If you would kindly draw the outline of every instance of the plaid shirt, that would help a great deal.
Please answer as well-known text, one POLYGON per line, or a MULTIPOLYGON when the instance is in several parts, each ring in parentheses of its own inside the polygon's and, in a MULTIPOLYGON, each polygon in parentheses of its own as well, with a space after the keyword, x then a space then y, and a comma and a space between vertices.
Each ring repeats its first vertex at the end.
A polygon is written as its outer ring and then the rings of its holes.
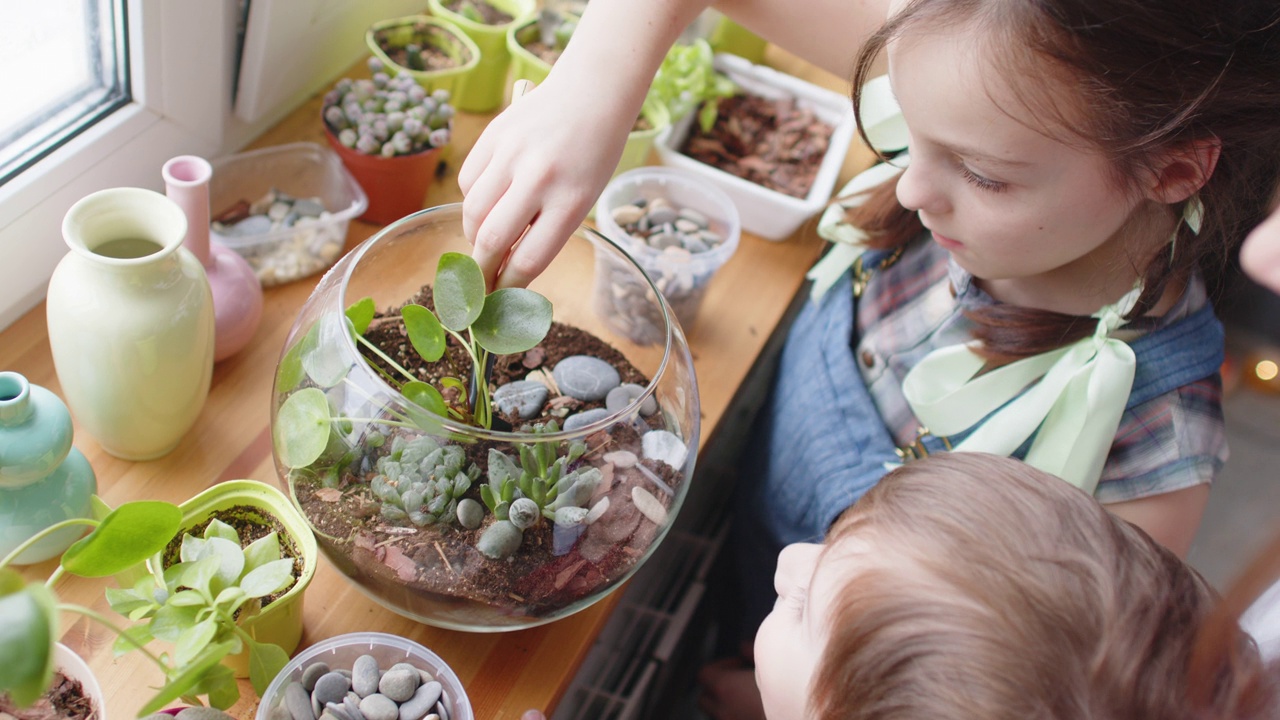
MULTIPOLYGON (((853 349, 858 367, 887 428, 901 447, 916 440, 920 427, 903 394, 902 383, 909 370, 934 348, 969 342, 972 323, 963 316, 963 309, 995 303, 972 282, 972 277, 953 262, 947 252, 924 237, 911 243, 898 261, 874 273, 857 306, 858 342, 853 349)), ((1228 457, 1223 415, 1221 377, 1216 373, 1125 411, 1094 496, 1101 502, 1113 503, 1154 495, 1211 482, 1228 457)), ((1128 340, 1175 321, 1203 307, 1208 302, 1202 281, 1195 281, 1166 316, 1138 318, 1113 335, 1128 340)), ((832 290, 848 292, 848 287, 832 290)))

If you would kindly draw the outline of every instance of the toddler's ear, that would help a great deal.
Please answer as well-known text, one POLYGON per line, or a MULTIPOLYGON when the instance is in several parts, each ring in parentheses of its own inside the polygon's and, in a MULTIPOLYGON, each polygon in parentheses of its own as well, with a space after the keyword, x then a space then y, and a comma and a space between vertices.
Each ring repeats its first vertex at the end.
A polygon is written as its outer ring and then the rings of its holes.
POLYGON ((1216 137, 1211 139, 1191 141, 1166 152, 1155 165, 1151 185, 1148 190, 1148 197, 1164 204, 1171 204, 1183 201, 1197 192, 1211 177, 1221 152, 1221 143, 1216 137))

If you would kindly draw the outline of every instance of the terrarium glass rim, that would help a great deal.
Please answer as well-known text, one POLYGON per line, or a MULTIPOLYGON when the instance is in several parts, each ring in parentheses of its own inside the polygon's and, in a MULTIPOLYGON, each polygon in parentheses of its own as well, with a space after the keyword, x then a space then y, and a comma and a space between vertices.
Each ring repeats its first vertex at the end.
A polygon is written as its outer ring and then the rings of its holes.
MULTIPOLYGON (((643 401, 656 393, 658 379, 664 376, 670 364, 675 332, 673 313, 666 299, 633 257, 612 240, 595 229, 583 224, 576 230, 593 242, 603 242, 612 248, 643 278, 656 299, 662 312, 665 334, 662 358, 642 393, 624 408, 601 419, 574 430, 539 434, 539 439, 554 440, 568 440, 585 437, 614 424, 631 411, 635 411, 643 401)), ((338 304, 341 311, 349 306, 346 293, 351 277, 365 255, 384 238, 393 236, 418 219, 429 215, 455 212, 461 216, 462 203, 448 203, 424 209, 406 216, 386 226, 351 251, 350 261, 345 268, 338 287, 338 304)), ((447 431, 478 439, 498 441, 518 441, 528 438, 532 433, 514 431, 506 432, 458 423, 448 417, 440 417, 440 427, 447 431)), ((376 373, 370 373, 373 379, 406 404, 416 406, 376 373)), ((347 350, 357 357, 363 357, 349 333, 343 333, 342 338, 347 350)))

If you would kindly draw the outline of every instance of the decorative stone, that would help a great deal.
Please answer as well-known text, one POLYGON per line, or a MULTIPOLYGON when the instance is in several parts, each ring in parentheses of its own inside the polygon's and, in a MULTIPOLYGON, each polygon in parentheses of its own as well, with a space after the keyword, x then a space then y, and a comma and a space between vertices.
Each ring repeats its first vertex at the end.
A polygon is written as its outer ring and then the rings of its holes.
POLYGON ((540 382, 528 380, 522 380, 509 383, 496 388, 492 395, 493 403, 501 413, 509 415, 514 414, 523 419, 530 419, 538 415, 549 394, 548 388, 540 382))
POLYGON ((553 542, 552 551, 553 555, 559 557, 569 553, 582 535, 587 526, 581 524, 565 526, 557 523, 553 527, 553 542))
POLYGON ((313 698, 323 706, 328 704, 341 702, 351 687, 351 681, 341 673, 335 672, 329 672, 320 677, 316 682, 313 692, 313 698))
POLYGON ((603 515, 607 512, 610 505, 610 501, 608 496, 604 496, 594 504, 588 513, 585 519, 585 524, 591 524, 597 521, 603 515))
POLYGON ((563 424, 563 431, 569 431, 576 430, 604 419, 611 414, 609 410, 602 408, 596 408, 574 414, 566 418, 563 424))
POLYGON ((681 438, 666 430, 654 430, 643 435, 642 442, 643 454, 646 459, 661 461, 677 469, 682 468, 688 453, 688 449, 681 438))
POLYGON ((646 518, 658 525, 662 525, 667 520, 667 511, 664 505, 646 490, 638 486, 634 486, 631 493, 634 504, 646 518))
POLYGON ((401 705, 399 711, 399 720, 422 720, 441 698, 442 694, 442 685, 438 682, 433 681, 421 685, 410 699, 401 705))
MULTIPOLYGON (((518 549, 523 537, 521 530, 510 522, 505 520, 499 520, 486 529, 477 542, 477 549, 489 559, 503 559, 512 555, 518 549)), ((377 720, 372 717, 368 720, 377 720)))
POLYGON ((379 693, 398 703, 403 703, 412 698, 420 683, 420 677, 415 668, 394 667, 384 673, 379 683, 379 693))
POLYGON ((471 530, 478 528, 483 520, 484 514, 484 508, 480 503, 470 498, 464 498, 457 504, 456 513, 459 521, 462 526, 471 530))
POLYGON ((359 709, 360 696, 351 690, 344 699, 343 704, 349 717, 353 720, 367 720, 359 709))
POLYGON ((632 204, 619 206, 612 211, 612 216, 615 222, 622 226, 639 222, 645 215, 644 209, 632 204))
POLYGON ((353 720, 347 712, 343 703, 331 703, 325 704, 325 708, 321 716, 322 720, 326 717, 332 718, 335 720, 353 720))
POLYGON ((303 671, 301 675, 301 681, 304 688, 309 692, 314 691, 317 682, 321 677, 329 672, 329 668, 327 664, 323 662, 312 662, 303 671))
POLYGON ((600 359, 584 355, 577 355, 565 358, 558 363, 553 370, 553 376, 562 393, 583 401, 590 402, 604 399, 609 391, 621 384, 621 380, 618 371, 610 364, 600 359))
POLYGON ((378 693, 374 693, 362 699, 359 708, 367 720, 398 720, 399 714, 399 709, 396 702, 385 696, 378 693))
POLYGON ((231 715, 221 710, 215 708, 203 706, 193 706, 182 709, 176 716, 170 716, 166 714, 161 714, 168 718, 178 717, 184 720, 234 720, 231 715))
POLYGON ((621 450, 603 454, 602 459, 620 469, 633 467, 638 461, 637 456, 632 452, 625 450, 621 450))
POLYGON ((352 667, 352 689, 361 699, 377 692, 380 678, 380 670, 377 659, 371 655, 365 654, 356 659, 352 667))
POLYGON ((310 695, 300 682, 291 682, 286 686, 284 695, 286 707, 293 720, 317 720, 313 709, 310 695))

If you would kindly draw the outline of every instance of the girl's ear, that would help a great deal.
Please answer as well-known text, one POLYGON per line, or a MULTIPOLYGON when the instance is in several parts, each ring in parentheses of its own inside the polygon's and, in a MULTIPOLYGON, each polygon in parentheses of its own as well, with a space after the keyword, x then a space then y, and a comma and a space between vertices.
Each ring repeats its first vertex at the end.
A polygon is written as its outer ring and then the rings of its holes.
POLYGON ((1155 166, 1151 184, 1148 190, 1148 198, 1164 204, 1171 204, 1183 201, 1195 194, 1211 177, 1221 153, 1221 142, 1216 138, 1192 141, 1166 152, 1155 166))

